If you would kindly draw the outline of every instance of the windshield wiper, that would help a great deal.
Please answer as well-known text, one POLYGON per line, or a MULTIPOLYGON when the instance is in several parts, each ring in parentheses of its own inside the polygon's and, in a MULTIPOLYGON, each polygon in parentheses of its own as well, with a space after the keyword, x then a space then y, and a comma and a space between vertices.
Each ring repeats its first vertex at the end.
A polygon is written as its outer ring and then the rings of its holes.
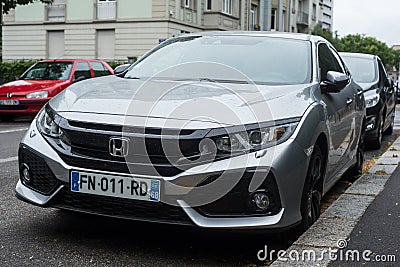
POLYGON ((204 78, 199 78, 199 81, 202 82, 220 83, 228 83, 245 84, 249 84, 249 82, 244 80, 236 80, 224 79, 220 79, 204 78))
POLYGON ((131 76, 127 76, 123 78, 128 79, 134 79, 138 80, 142 79, 139 77, 131 76))

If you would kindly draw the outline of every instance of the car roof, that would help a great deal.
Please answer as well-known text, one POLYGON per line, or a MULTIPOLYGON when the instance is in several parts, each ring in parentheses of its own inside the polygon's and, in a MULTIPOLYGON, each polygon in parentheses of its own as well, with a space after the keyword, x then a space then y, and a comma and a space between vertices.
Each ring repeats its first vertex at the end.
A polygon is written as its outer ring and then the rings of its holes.
POLYGON ((258 36, 271 37, 289 39, 293 39, 300 40, 318 42, 316 41, 322 40, 326 41, 325 39, 321 37, 308 34, 298 33, 277 32, 275 31, 212 31, 208 32, 198 32, 189 34, 181 35, 182 36, 258 36))
POLYGON ((374 59, 378 57, 378 56, 370 54, 360 53, 341 52, 339 52, 340 56, 347 57, 366 58, 364 59, 374 59))
POLYGON ((100 60, 89 59, 91 60, 85 59, 48 59, 46 60, 42 60, 38 62, 77 62, 82 61, 87 62, 91 61, 96 62, 104 62, 100 60))

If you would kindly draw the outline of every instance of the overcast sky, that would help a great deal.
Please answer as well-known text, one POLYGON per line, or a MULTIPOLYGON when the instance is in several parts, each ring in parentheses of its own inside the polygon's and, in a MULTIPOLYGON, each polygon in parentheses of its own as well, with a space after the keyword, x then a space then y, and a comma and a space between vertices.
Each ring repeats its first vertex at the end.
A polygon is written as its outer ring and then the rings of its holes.
POLYGON ((333 14, 334 19, 333 26, 334 31, 338 31, 339 36, 358 33, 364 34, 375 37, 379 40, 384 42, 391 46, 395 44, 400 44, 400 0, 334 0, 334 5, 333 14))

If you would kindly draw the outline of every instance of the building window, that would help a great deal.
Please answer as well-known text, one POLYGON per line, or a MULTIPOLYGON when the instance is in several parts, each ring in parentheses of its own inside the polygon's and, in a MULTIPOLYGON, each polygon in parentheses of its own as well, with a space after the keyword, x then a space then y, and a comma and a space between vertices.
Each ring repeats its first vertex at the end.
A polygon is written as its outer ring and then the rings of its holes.
POLYGON ((286 12, 284 9, 282 13, 283 17, 283 23, 282 27, 284 28, 278 30, 282 31, 286 31, 286 23, 287 21, 286 16, 286 12))
POLYGON ((97 59, 99 59, 107 61, 114 61, 115 59, 115 30, 110 30, 106 29, 108 30, 97 30, 97 59))
POLYGON ((97 3, 97 19, 100 20, 115 20, 116 18, 116 11, 117 9, 115 0, 98 0, 97 3))
POLYGON ((56 59, 63 58, 64 56, 64 31, 48 31, 48 49, 47 53, 49 59, 56 59))
POLYGON ((291 5, 291 9, 293 14, 297 13, 296 12, 296 8, 295 4, 296 6, 296 1, 294 0, 292 0, 291 5))
POLYGON ((206 8, 207 10, 211 10, 212 8, 212 0, 206 0, 206 8))
POLYGON ((316 4, 313 4, 312 13, 312 20, 315 21, 316 21, 317 12, 317 8, 316 4))
POLYGON ((46 5, 46 21, 65 21, 66 9, 66 0, 53 0, 52 4, 46 5))
POLYGON ((251 23, 249 31, 250 30, 260 30, 258 22, 258 8, 257 6, 252 4, 251 7, 250 13, 251 15, 251 23))
POLYGON ((232 0, 223 0, 223 3, 222 12, 227 14, 232 15, 232 0))
POLYGON ((277 18, 277 9, 272 9, 271 12, 271 30, 276 30, 277 18))
POLYGON ((190 0, 185 0, 185 7, 188 8, 190 7, 190 0))

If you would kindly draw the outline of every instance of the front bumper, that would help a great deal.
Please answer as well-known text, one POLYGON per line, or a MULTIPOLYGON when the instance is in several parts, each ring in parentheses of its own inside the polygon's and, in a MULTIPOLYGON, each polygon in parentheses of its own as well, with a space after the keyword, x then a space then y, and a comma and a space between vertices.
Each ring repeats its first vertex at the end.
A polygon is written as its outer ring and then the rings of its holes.
MULTIPOLYGON (((33 115, 37 114, 40 110, 50 99, 50 98, 46 99, 42 99, 36 100, 32 99, 28 100, 24 98, 25 99, 10 99, 13 100, 18 100, 20 104, 18 105, 0 105, 0 115, 33 115)), ((11 100, 9 99, 0 99, 1 100, 11 100)))
POLYGON ((379 102, 376 106, 372 107, 366 109, 366 124, 365 135, 364 137, 367 141, 376 139, 378 136, 379 132, 379 125, 380 121, 379 120, 381 112, 382 106, 379 102))
MULTIPOLYGON (((20 157, 20 166, 27 160, 22 154, 24 149, 31 152, 38 158, 32 162, 43 160, 45 167, 39 167, 42 173, 52 172, 50 175, 41 175, 48 177, 37 183, 41 186, 48 185, 43 188, 37 186, 29 187, 20 180, 15 188, 17 197, 32 204, 45 207, 55 207, 100 215, 146 221, 198 226, 206 228, 229 229, 283 229, 297 224, 301 219, 300 208, 301 196, 308 164, 308 158, 303 149, 294 139, 290 139, 284 143, 270 149, 212 163, 208 165, 206 172, 201 166, 190 169, 172 177, 149 177, 137 175, 144 178, 155 178, 177 184, 183 181, 195 179, 197 184, 215 173, 245 169, 253 169, 270 170, 265 175, 267 179, 272 176, 275 182, 279 203, 279 209, 270 214, 248 214, 229 216, 229 214, 218 215, 205 213, 200 207, 192 207, 186 202, 184 197, 176 196, 176 205, 171 205, 160 202, 156 204, 139 201, 121 201, 117 198, 108 198, 83 194, 75 195, 69 190, 70 174, 72 170, 89 172, 112 173, 89 168, 80 168, 66 163, 38 132, 35 120, 21 142, 20 157), (230 169, 226 168, 226 161, 230 161, 228 165, 230 169)), ((166 197, 171 193, 164 189, 164 193, 166 197)), ((229 201, 222 204, 229 205, 229 201)))

